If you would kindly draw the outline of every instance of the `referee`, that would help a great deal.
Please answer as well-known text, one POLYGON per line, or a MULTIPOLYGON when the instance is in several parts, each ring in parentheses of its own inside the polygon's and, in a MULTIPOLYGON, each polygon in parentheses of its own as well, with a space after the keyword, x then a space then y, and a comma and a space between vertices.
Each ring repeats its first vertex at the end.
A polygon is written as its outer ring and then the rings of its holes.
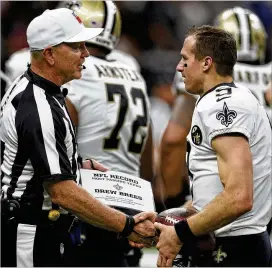
MULTIPOLYGON (((97 28, 89 29, 85 28, 80 19, 70 9, 62 8, 54 10, 48 10, 33 20, 29 25, 27 31, 27 38, 31 53, 31 64, 27 71, 15 80, 3 98, 1 105, 0 129, 1 145, 1 179, 2 183, 1 200, 2 205, 1 216, 1 266, 31 267, 36 266, 68 266, 66 256, 73 254, 71 235, 75 235, 76 218, 72 214, 89 223, 108 230, 118 232, 120 237, 127 237, 131 240, 149 246, 153 243, 152 239, 144 237, 155 235, 155 230, 152 222, 155 216, 153 212, 142 213, 132 217, 103 205, 78 185, 78 158, 73 127, 66 109, 62 92, 60 86, 74 79, 80 79, 85 57, 90 56, 85 46, 85 41, 92 38, 101 33, 102 29, 97 28)), ((94 168, 105 172, 104 167, 94 161, 94 168)), ((90 160, 82 163, 84 168, 90 168, 90 160)))

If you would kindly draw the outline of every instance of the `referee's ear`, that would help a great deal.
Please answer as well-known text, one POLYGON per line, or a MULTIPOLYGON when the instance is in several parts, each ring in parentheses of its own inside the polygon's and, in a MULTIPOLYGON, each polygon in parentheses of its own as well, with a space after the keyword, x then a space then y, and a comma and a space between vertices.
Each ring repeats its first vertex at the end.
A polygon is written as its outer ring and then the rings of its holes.
POLYGON ((54 48, 52 47, 47 47, 49 48, 45 48, 42 52, 42 54, 45 60, 49 65, 53 66, 55 62, 55 58, 53 54, 54 54, 54 48))

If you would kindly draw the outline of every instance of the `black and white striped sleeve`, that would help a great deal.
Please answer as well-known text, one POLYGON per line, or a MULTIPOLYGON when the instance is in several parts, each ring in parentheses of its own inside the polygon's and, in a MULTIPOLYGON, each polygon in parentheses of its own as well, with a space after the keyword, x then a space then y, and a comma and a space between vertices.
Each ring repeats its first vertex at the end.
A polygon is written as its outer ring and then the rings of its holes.
POLYGON ((38 88, 33 89, 33 85, 29 84, 24 93, 23 99, 17 109, 15 124, 18 136, 18 144, 23 148, 18 148, 25 152, 28 155, 34 170, 34 176, 43 180, 64 180, 71 179, 75 180, 76 176, 72 170, 72 164, 74 153, 73 151, 72 140, 67 120, 62 110, 53 99, 48 100, 48 96, 43 91, 38 88))

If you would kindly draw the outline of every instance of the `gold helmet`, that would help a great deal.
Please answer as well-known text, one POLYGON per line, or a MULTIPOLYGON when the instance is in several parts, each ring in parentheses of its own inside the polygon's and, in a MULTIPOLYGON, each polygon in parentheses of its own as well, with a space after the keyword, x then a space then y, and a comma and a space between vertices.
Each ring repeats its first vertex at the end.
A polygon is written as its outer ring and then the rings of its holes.
POLYGON ((233 7, 235 8, 225 10, 216 17, 215 21, 215 25, 231 33, 234 37, 236 41, 237 47, 237 57, 238 61, 250 61, 248 62, 257 61, 263 63, 265 59, 267 33, 261 21, 258 16, 251 11, 240 7, 233 7))
POLYGON ((109 52, 114 49, 118 42, 121 34, 121 16, 119 11, 115 4, 111 1, 71 1, 66 3, 66 7, 73 10, 80 18, 85 26, 89 28, 97 27, 104 28, 104 31, 98 36, 86 42, 107 49, 109 52))

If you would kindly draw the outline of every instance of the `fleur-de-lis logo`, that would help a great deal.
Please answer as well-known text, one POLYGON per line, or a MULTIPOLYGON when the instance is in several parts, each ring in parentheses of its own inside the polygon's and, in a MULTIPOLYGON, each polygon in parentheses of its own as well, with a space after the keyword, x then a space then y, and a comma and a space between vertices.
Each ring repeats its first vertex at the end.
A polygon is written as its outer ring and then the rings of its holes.
POLYGON ((191 133, 191 137, 194 144, 199 145, 202 143, 202 133, 200 129, 197 125, 194 125, 192 128, 191 133))
POLYGON ((117 183, 116 185, 113 185, 114 188, 119 191, 123 189, 124 188, 117 183))
POLYGON ((232 110, 229 110, 228 106, 227 106, 226 102, 224 102, 223 109, 223 111, 218 112, 216 115, 216 119, 221 121, 221 124, 226 126, 227 127, 231 124, 233 123, 233 119, 237 117, 237 115, 236 111, 232 110))
POLYGON ((226 258, 227 257, 227 253, 222 251, 221 246, 220 246, 216 252, 215 250, 212 254, 216 263, 219 263, 223 261, 225 257, 226 258))

